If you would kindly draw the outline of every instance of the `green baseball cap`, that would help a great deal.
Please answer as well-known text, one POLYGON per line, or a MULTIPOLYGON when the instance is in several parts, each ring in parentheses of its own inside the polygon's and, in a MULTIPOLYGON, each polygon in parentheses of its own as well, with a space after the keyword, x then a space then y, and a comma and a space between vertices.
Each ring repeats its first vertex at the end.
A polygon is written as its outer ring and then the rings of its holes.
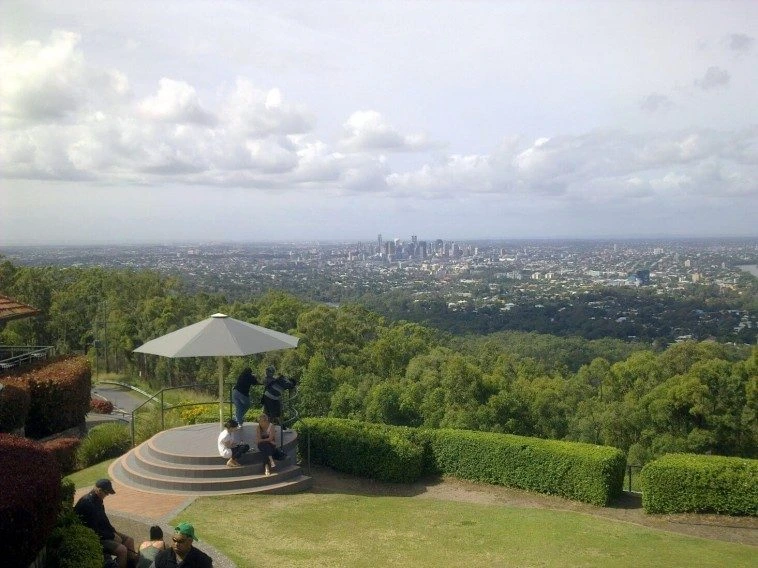
POLYGON ((177 532, 194 540, 200 540, 196 536, 195 531, 193 525, 188 522, 184 521, 176 525, 175 529, 177 532))

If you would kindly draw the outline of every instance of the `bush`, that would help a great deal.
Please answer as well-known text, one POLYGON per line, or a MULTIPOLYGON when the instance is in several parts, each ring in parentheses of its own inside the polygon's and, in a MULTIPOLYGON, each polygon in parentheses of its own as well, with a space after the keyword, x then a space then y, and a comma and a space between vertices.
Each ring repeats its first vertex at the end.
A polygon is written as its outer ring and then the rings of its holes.
POLYGON ((83 525, 74 511, 69 507, 65 507, 59 516, 58 521, 46 544, 47 550, 45 568, 103 568, 103 552, 101 543, 95 532, 83 525))
POLYGON ((47 441, 41 444, 43 448, 51 452, 58 462, 62 475, 66 475, 72 472, 76 469, 76 456, 77 450, 81 442, 80 438, 67 437, 63 437, 47 441))
POLYGON ((434 472, 469 480, 521 488, 565 497, 604 506, 614 497, 621 494, 626 457, 620 450, 608 447, 464 430, 434 430, 382 425, 332 418, 308 418, 298 422, 300 453, 304 455, 309 434, 311 447, 311 460, 345 472, 386 481, 414 481, 426 473, 434 472))
POLYGON ((712 513, 735 515, 758 515, 758 460, 730 457, 687 454, 668 454, 645 465, 641 473, 643 496, 643 507, 647 513, 681 513, 685 512, 712 513))
POLYGON ((73 507, 76 490, 76 485, 71 479, 67 478, 63 478, 61 482, 61 501, 64 508, 68 507, 69 508, 73 507))
POLYGON ((113 412, 114 406, 111 401, 95 397, 90 399, 90 411, 101 414, 110 414, 113 412))
POLYGON ((82 469, 103 461, 120 456, 131 448, 131 435, 128 427, 118 423, 101 424, 91 429, 88 434, 81 442, 76 455, 77 466, 82 469))
POLYGON ((14 382, 28 385, 30 400, 29 411, 25 425, 26 436, 36 438, 42 438, 82 424, 90 407, 91 389, 91 371, 88 360, 84 357, 72 357, 62 359, 14 378, 14 382))
POLYGON ((30 398, 28 388, 23 384, 8 380, 6 381, 0 381, 5 387, 0 391, 0 432, 4 432, 9 433, 23 427, 26 422, 30 405, 30 398))
POLYGON ((608 504, 612 498, 621 494, 626 460, 623 451, 611 447, 483 432, 459 430, 427 430, 422 432, 428 440, 437 467, 440 473, 468 480, 520 488, 564 497, 602 506, 608 504))
POLYGON ((311 456, 314 461, 344 472, 388 482, 411 482, 417 480, 424 472, 423 447, 411 441, 408 428, 396 427, 332 418, 321 419, 311 418, 298 422, 299 438, 301 442, 307 441, 307 435, 311 434, 311 456))
POLYGON ((27 439, 5 434, 0 434, 0 518, 0 557, 4 566, 27 566, 34 560, 52 531, 61 505, 60 498, 61 488, 59 467, 54 457, 37 443, 27 439))

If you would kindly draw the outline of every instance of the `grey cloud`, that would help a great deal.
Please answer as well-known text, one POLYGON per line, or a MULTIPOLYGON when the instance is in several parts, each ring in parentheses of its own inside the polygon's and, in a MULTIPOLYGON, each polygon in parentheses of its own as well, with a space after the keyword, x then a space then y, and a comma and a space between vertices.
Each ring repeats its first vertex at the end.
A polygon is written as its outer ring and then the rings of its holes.
POLYGON ((727 40, 727 44, 730 50, 742 53, 747 52, 751 50, 754 42, 754 38, 745 34, 737 33, 728 36, 727 40))
POLYGON ((656 93, 652 93, 643 99, 639 107, 644 111, 651 113, 668 110, 674 106, 672 101, 667 96, 656 93))
POLYGON ((515 194, 576 198, 589 201, 610 198, 657 198, 673 191, 717 197, 726 196, 746 197, 758 195, 757 167, 755 161, 758 134, 754 128, 736 132, 694 131, 651 134, 633 134, 622 131, 598 131, 579 136, 567 136, 538 140, 529 145, 521 144, 518 148, 504 147, 489 156, 470 157, 466 160, 453 160, 434 166, 427 165, 413 172, 389 175, 388 182, 401 195, 428 194, 451 195, 457 192, 500 192, 515 194))
POLYGON ((704 90, 707 90, 728 84, 730 80, 730 74, 725 70, 716 66, 710 66, 707 70, 703 78, 695 81, 695 85, 704 90))

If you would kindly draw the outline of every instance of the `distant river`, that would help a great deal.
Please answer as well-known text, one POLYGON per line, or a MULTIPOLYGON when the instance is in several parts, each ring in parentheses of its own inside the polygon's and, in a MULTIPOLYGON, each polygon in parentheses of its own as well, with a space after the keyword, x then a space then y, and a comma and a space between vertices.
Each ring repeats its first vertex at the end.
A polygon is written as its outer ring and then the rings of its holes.
POLYGON ((739 265, 738 268, 742 270, 750 273, 754 276, 758 277, 758 265, 739 265))

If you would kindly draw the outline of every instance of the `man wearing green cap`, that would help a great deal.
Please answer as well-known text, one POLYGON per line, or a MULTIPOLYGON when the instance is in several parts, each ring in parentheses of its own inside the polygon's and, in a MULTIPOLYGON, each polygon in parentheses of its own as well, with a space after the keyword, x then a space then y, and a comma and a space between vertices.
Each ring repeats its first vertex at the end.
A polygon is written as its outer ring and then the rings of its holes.
POLYGON ((198 549, 193 547, 193 542, 197 539, 193 525, 185 521, 175 527, 176 531, 172 539, 172 545, 170 549, 166 550, 162 550, 158 552, 153 563, 153 568, 212 568, 212 558, 198 549))

